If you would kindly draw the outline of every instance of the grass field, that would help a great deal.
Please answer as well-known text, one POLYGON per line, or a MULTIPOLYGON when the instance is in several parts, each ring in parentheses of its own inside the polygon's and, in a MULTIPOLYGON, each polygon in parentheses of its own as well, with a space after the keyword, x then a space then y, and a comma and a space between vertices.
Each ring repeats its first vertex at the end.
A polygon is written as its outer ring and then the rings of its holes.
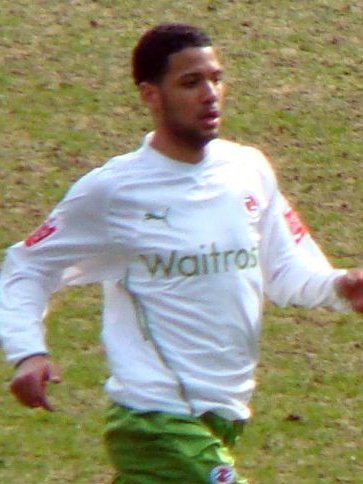
MULTIPOLYGON (((358 0, 279 0, 206 0, 175 2, 168 0, 120 0, 18 1, 2 0, 0 11, 0 252, 39 223, 73 180, 111 156, 134 148, 151 125, 131 83, 129 61, 131 48, 142 31, 160 21, 185 21, 204 27, 215 40, 225 61, 228 92, 222 136, 264 148, 273 161, 283 190, 298 208, 317 240, 338 267, 363 265, 362 231, 363 173, 362 151, 363 6, 358 0)), ((267 306, 256 395, 252 403, 256 413, 238 449, 238 466, 257 484, 363 483, 363 453, 362 438, 363 400, 362 317, 294 309, 282 310, 267 306)), ((48 322, 48 336, 52 353, 62 369, 64 384, 48 389, 57 411, 51 414, 20 408, 6 391, 13 370, 4 363, 0 364, 0 482, 17 484, 62 483, 109 483, 112 473, 102 446, 103 409, 107 403, 101 389, 107 373, 98 339, 99 293, 97 286, 64 291, 54 298, 48 322)))

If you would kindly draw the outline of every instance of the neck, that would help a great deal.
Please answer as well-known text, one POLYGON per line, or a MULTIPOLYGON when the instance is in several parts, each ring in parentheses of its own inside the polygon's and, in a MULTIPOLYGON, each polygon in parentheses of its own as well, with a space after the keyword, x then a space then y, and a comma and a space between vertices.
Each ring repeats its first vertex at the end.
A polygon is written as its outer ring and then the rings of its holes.
POLYGON ((179 139, 175 139, 171 136, 161 132, 160 130, 156 130, 153 135, 150 144, 152 148, 158 151, 165 156, 175 160, 192 164, 195 164, 201 161, 205 155, 205 145, 199 147, 184 143, 179 139))

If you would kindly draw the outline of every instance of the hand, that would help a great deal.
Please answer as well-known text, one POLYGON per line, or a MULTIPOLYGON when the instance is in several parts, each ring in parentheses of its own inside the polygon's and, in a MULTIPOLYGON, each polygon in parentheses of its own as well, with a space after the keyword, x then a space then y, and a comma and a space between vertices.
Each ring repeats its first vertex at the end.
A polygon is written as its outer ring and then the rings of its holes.
POLYGON ((350 269, 344 276, 338 277, 335 283, 335 287, 338 295, 349 302, 352 308, 355 312, 363 313, 363 269, 350 269))
POLYGON ((58 368, 50 361, 48 356, 44 355, 36 355, 28 357, 17 367, 16 372, 10 384, 10 389, 13 394, 21 404, 31 408, 42 408, 48 411, 54 411, 47 399, 45 393, 46 382, 59 383, 61 382, 60 374, 58 368))

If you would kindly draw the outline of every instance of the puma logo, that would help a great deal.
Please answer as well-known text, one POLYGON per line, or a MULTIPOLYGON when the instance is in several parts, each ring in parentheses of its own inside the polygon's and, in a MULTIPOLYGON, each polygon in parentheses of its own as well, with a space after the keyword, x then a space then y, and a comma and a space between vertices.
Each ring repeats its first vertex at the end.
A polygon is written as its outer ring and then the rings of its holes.
POLYGON ((168 215, 169 209, 168 207, 165 211, 151 212, 149 212, 145 213, 144 217, 144 221, 145 220, 151 221, 150 220, 162 221, 169 225, 168 218, 167 219, 168 215))

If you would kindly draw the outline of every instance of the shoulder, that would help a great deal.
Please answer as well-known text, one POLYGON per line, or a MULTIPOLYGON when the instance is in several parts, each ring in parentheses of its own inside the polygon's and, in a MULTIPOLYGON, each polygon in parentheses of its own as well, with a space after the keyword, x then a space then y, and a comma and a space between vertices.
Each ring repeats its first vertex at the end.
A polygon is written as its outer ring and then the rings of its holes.
POLYGON ((250 173, 254 173, 260 176, 275 179, 274 171, 270 161, 266 154, 259 148, 241 144, 227 140, 221 139, 216 139, 211 142, 211 151, 214 158, 222 160, 227 164, 231 164, 238 170, 248 171, 250 173))
POLYGON ((210 143, 212 151, 214 155, 218 155, 225 157, 231 158, 233 160, 237 160, 241 163, 245 162, 252 161, 263 164, 267 162, 267 158, 263 151, 259 148, 247 145, 243 145, 235 142, 219 138, 214 140, 210 143))
POLYGON ((64 200, 68 200, 81 197, 82 198, 92 198, 93 201, 100 201, 104 199, 108 199, 117 188, 130 170, 139 156, 137 151, 125 154, 114 156, 108 160, 102 165, 90 171, 77 180, 70 188, 67 193, 64 200))

